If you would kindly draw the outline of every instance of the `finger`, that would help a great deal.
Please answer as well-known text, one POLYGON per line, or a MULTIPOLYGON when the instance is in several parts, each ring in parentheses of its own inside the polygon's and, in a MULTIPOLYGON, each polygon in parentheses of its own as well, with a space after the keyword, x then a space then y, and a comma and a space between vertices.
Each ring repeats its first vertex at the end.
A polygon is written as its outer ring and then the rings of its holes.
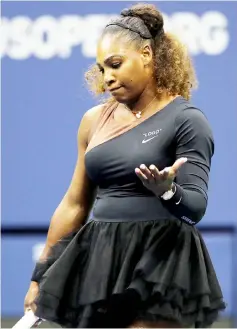
POLYGON ((141 164, 140 167, 140 171, 146 176, 149 181, 150 182, 154 182, 154 178, 150 170, 143 164, 141 164))
POLYGON ((139 168, 135 168, 135 172, 140 179, 145 182, 148 182, 148 178, 146 176, 139 168))
POLYGON ((173 165, 172 165, 171 169, 175 176, 177 173, 177 172, 182 165, 187 162, 187 158, 183 157, 184 158, 177 159, 173 165))
POLYGON ((160 173, 158 169, 155 165, 154 166, 153 164, 149 166, 149 168, 155 180, 158 181, 160 178, 160 173))

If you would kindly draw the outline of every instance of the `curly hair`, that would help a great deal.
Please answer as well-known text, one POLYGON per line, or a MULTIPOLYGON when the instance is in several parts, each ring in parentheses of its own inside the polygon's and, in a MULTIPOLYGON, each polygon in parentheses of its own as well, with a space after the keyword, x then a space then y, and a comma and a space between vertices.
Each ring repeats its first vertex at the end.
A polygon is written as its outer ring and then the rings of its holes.
MULTIPOLYGON (((163 27, 164 23, 162 15, 155 5, 148 4, 137 4, 128 9, 124 9, 119 17, 109 23, 103 30, 102 37, 108 33, 113 34, 117 34, 127 41, 134 44, 139 49, 149 39, 154 58, 154 68, 157 86, 157 93, 167 92, 170 96, 180 95, 187 99, 191 98, 191 92, 197 85, 195 70, 190 56, 187 49, 176 36, 170 33, 165 33, 163 27)), ((95 64, 86 72, 85 77, 90 89, 97 95, 104 94, 106 90, 103 79, 103 75, 95 64)))

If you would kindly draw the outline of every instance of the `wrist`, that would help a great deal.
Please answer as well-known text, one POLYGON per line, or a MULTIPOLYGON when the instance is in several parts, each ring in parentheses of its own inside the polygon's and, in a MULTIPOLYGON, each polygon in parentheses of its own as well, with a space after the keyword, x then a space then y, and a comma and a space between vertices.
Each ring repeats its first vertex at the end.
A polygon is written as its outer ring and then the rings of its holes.
POLYGON ((49 268, 49 264, 46 262, 37 262, 33 271, 31 278, 31 282, 35 282, 36 283, 40 282, 41 279, 44 274, 48 269, 49 268))
POLYGON ((33 287, 38 286, 40 284, 38 282, 34 281, 31 280, 30 285, 33 287))
POLYGON ((177 189, 175 184, 173 182, 168 189, 161 195, 159 196, 164 200, 170 200, 175 194, 177 189))

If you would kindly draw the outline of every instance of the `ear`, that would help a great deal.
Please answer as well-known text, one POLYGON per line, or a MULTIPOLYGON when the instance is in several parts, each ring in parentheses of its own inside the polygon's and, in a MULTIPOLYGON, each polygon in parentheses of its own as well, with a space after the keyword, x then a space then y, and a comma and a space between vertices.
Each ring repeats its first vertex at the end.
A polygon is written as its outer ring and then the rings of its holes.
POLYGON ((144 64, 144 66, 146 66, 150 64, 152 60, 153 56, 153 53, 151 48, 149 44, 145 45, 141 50, 141 54, 142 60, 144 64))

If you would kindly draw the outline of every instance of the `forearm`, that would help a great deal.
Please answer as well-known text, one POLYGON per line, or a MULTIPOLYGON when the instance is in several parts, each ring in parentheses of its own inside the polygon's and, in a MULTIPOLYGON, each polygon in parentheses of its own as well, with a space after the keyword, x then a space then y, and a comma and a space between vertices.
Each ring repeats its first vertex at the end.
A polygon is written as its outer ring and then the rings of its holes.
POLYGON ((200 190, 196 189, 197 190, 186 189, 179 185, 175 183, 176 190, 175 194, 170 200, 166 200, 162 201, 167 209, 174 215, 181 220, 191 225, 195 225, 201 220, 205 213, 207 205, 207 198, 205 197, 205 193, 200 190))
POLYGON ((55 211, 52 217, 48 231, 46 243, 42 253, 39 259, 40 263, 47 259, 53 246, 60 240, 73 232, 78 230, 85 222, 88 216, 89 211, 80 205, 75 203, 74 204, 69 201, 66 196, 59 205, 55 211))

